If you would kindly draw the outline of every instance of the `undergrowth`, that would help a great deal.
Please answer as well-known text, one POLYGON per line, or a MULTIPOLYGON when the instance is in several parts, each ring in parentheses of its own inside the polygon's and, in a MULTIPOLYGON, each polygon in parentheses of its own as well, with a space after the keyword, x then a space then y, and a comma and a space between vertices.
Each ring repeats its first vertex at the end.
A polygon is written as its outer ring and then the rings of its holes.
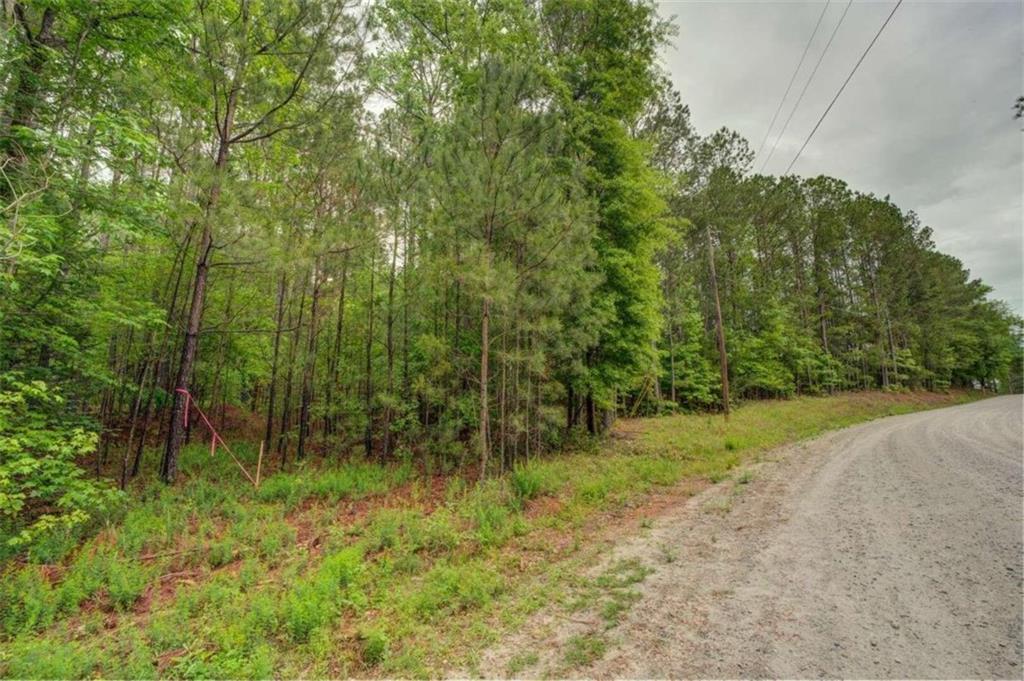
MULTIPOLYGON (((751 404, 736 410, 728 423, 718 416, 682 415, 625 422, 603 446, 525 462, 502 477, 475 486, 453 476, 441 488, 415 473, 411 465, 385 466, 367 462, 314 465, 268 476, 256 492, 222 456, 211 459, 205 445, 187 448, 182 464, 183 482, 172 488, 149 482, 132 491, 132 507, 89 539, 55 535, 45 549, 6 564, 0 577, 0 676, 21 678, 158 677, 434 676, 473 659, 482 647, 546 602, 546 590, 566 577, 559 561, 579 550, 606 512, 685 479, 719 480, 757 451, 878 416, 947 404, 962 398, 872 393, 751 404)), ((600 578, 602 614, 610 624, 632 603, 630 585, 646 576, 643 566, 623 564, 600 578)), ((577 640, 565 663, 588 661, 603 653, 602 639, 577 640)), ((254 458, 256 450, 239 445, 240 457, 254 458)))

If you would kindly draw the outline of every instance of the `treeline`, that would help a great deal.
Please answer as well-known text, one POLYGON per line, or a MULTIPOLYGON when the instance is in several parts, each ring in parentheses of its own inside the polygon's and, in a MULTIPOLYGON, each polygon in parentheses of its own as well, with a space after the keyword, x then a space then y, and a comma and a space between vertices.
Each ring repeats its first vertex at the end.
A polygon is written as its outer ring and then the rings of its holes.
POLYGON ((317 454, 340 457, 359 450, 385 460, 425 456, 484 475, 561 444, 575 427, 599 433, 615 415, 727 407, 730 400, 867 388, 1020 387, 1020 324, 955 258, 936 252, 927 228, 887 199, 856 193, 837 179, 754 176, 747 142, 727 129, 701 137, 658 64, 658 51, 674 34, 650 3, 631 0, 381 0, 368 4, 336 0, 42 1, 5 2, 0 50, 0 515, 15 545, 52 526, 83 522, 109 492, 89 482, 80 462, 122 483, 147 470, 174 482, 182 443, 207 435, 186 418, 186 399, 202 407, 218 428, 230 427, 263 442, 274 466, 317 454))

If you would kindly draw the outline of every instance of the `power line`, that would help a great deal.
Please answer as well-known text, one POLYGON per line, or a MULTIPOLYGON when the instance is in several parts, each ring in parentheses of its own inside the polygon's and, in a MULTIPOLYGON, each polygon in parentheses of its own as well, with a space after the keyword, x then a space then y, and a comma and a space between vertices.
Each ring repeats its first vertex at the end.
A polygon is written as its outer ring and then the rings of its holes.
POLYGON ((872 48, 904 0, 899 0, 896 4, 872 40, 869 44, 832 100, 817 122, 798 152, 785 171, 784 175, 788 174, 838 99, 872 48))
POLYGON ((763 139, 754 157, 760 156, 780 113, 785 101, 788 96, 816 35, 829 5, 831 0, 826 1, 800 59, 774 114, 763 139))
POLYGON ((819 57, 795 104, 778 135, 768 156, 762 163, 761 172, 763 172, 768 163, 771 159, 783 136, 800 105, 821 64, 840 28, 854 0, 849 0, 844 10, 832 32, 829 39, 819 57))

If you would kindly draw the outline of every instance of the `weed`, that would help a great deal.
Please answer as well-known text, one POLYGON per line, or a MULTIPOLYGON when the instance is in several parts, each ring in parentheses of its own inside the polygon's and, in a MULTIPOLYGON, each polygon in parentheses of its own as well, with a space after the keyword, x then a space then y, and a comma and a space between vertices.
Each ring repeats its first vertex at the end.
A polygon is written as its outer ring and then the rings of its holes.
POLYGON ((30 546, 27 554, 30 562, 40 564, 54 564, 61 560, 73 550, 80 540, 79 533, 59 526, 37 537, 30 546))
POLYGON ((181 649, 190 642, 193 636, 189 629, 190 616, 176 608, 155 614, 150 620, 147 630, 146 635, 156 654, 161 654, 173 650, 181 649))
POLYGON ((616 590, 611 593, 609 599, 605 601, 602 607, 601 614, 606 623, 609 627, 614 626, 618 622, 620 615, 629 609, 634 603, 640 599, 640 593, 634 590, 616 590))
POLYGON ((226 538, 222 540, 214 543, 210 546, 207 557, 207 562, 211 568, 218 568, 232 562, 236 557, 235 544, 231 538, 226 538))
POLYGON ((637 478, 645 483, 664 486, 675 484, 680 478, 680 462, 672 458, 659 456, 651 458, 636 458, 631 464, 632 472, 637 478))
POLYGON ((733 501, 731 497, 722 495, 712 498, 703 505, 702 510, 709 513, 727 514, 732 508, 733 501))
POLYGON ((555 468, 552 464, 544 462, 532 462, 516 467, 509 476, 509 481, 513 494, 520 503, 533 499, 540 496, 553 494, 561 487, 562 481, 556 474, 555 468))
POLYGON ((653 570, 645 566, 638 559, 626 559, 619 561, 610 567, 596 579, 596 583, 600 588, 611 589, 622 588, 643 581, 653 570))
POLYGON ((91 676, 98 663, 98 650, 75 643, 59 643, 45 639, 19 639, 0 654, 0 676, 7 678, 42 679, 63 679, 86 678, 91 676))
POLYGON ((41 570, 32 566, 17 572, 12 579, 6 580, 0 585, 0 600, 5 604, 0 615, 4 632, 9 636, 46 627, 53 621, 58 609, 58 598, 41 570))
POLYGON ((444 552, 449 551, 456 547, 461 540, 460 534, 455 525, 452 513, 447 509, 439 509, 432 514, 420 528, 421 534, 417 536, 414 542, 414 546, 419 547, 431 552, 444 552))
POLYGON ((357 579, 362 575, 364 567, 361 550, 356 547, 351 547, 327 557, 311 578, 300 582, 285 598, 281 620, 294 642, 308 642, 314 631, 333 620, 343 607, 364 607, 366 598, 358 588, 357 579))
POLYGON ((149 576, 147 572, 139 563, 120 560, 112 560, 108 566, 106 585, 111 601, 115 607, 121 610, 127 610, 137 601, 145 589, 149 576))
POLYGON ((593 662, 599 659, 604 655, 606 648, 606 641, 598 635, 587 634, 574 636, 567 641, 567 648, 563 658, 566 665, 571 668, 577 668, 593 662))
POLYGON ((277 629, 279 625, 279 608, 276 596, 266 593, 259 593, 248 602, 248 607, 243 620, 243 627, 249 637, 258 638, 277 629))
POLYGON ((262 527, 257 544, 257 552, 262 559, 273 562, 278 558, 283 551, 291 547, 296 542, 296 533, 294 527, 283 521, 273 521, 262 527))
POLYGON ((443 615, 481 607, 489 603, 503 588, 503 579, 483 563, 475 561, 455 567, 443 562, 434 566, 425 576, 421 588, 410 596, 409 600, 412 610, 424 619, 431 620, 443 615))
POLYGON ((522 531, 524 527, 521 516, 509 507, 509 500, 501 487, 496 484, 490 484, 476 489, 463 500, 461 512, 463 516, 470 520, 473 526, 474 536, 481 546, 487 547, 504 545, 512 536, 522 531))
POLYGON ((532 651, 514 655, 509 661, 507 667, 507 675, 514 676, 528 668, 535 666, 539 661, 539 657, 537 653, 532 651))
POLYGON ((407 523, 406 512, 393 509, 383 509, 375 514, 368 526, 364 538, 364 543, 367 551, 376 552, 394 547, 399 542, 402 525, 407 523))
POLYGON ((256 497, 262 501, 273 501, 282 502, 288 507, 294 506, 305 496, 306 490, 305 480, 296 474, 279 473, 262 481, 256 497))
MULTIPOLYGON (((559 458, 535 460, 479 487, 451 476, 444 491, 447 502, 426 516, 426 496, 413 489, 411 509, 375 511, 366 526, 339 522, 328 502, 377 494, 414 479, 415 469, 408 460, 390 468, 362 462, 321 468, 313 465, 268 477, 259 491, 249 489, 227 457, 209 458, 207 445, 192 445, 182 452, 183 480, 178 486, 144 485, 129 509, 95 538, 68 552, 81 537, 57 532, 40 540, 26 556, 31 564, 6 563, 0 577, 0 677, 154 677, 254 677, 343 676, 367 668, 383 676, 437 676, 439 664, 461 664, 493 637, 493 625, 514 626, 524 614, 551 602, 551 583, 577 586, 560 599, 601 616, 609 626, 620 620, 638 596, 633 586, 649 571, 637 561, 618 562, 597 578, 573 583, 569 570, 539 562, 521 571, 518 550, 498 550, 518 534, 542 529, 529 543, 578 551, 588 536, 579 529, 601 510, 634 499, 652 487, 689 479, 733 480, 735 484, 703 510, 725 512, 754 476, 737 468, 773 446, 883 414, 891 408, 902 413, 923 405, 915 395, 876 397, 857 395, 746 404, 725 424, 721 417, 681 415, 639 421, 635 438, 598 445, 596 438, 580 438, 559 458), (120 611, 132 608, 157 575, 195 568, 196 576, 154 600, 140 630, 137 617, 111 617, 100 608, 80 609, 100 594, 120 611), (309 499, 319 500, 300 515, 328 535, 319 552, 294 551, 297 532, 284 513, 309 499), (538 505, 528 520, 521 513, 529 500, 559 494, 559 505, 538 505), (338 647, 345 635, 335 623, 345 616, 344 632, 359 631, 359 644, 349 649, 338 647), (209 572, 208 568, 241 559, 238 571, 209 572), (565 542, 550 542, 547 531, 560 533, 565 542), (539 588, 517 588, 534 579, 539 588)), ((570 645, 566 661, 580 665, 601 655, 605 638, 584 635, 570 645)), ((536 654, 524 653, 510 661, 509 674, 538 663, 536 654)), ((451 442, 445 467, 466 456, 461 444, 451 442)), ((673 562, 677 558, 665 545, 656 561, 673 562)))
POLYGON ((371 667, 376 666, 384 662, 388 654, 390 643, 388 636, 382 630, 371 628, 363 630, 360 634, 361 648, 361 658, 366 665, 371 667))

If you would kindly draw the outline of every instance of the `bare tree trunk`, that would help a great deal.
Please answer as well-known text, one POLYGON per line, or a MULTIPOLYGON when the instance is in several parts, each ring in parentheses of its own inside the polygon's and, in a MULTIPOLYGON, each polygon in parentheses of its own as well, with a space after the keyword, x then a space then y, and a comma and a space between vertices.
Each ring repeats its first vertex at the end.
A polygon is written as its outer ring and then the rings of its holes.
POLYGON ((346 287, 349 254, 347 250, 343 257, 335 333, 332 352, 329 363, 329 376, 326 388, 326 402, 331 411, 327 419, 328 427, 328 433, 332 435, 337 431, 337 411, 333 401, 333 392, 336 387, 340 389, 340 361, 344 324, 344 314, 346 287))
POLYGON ((310 427, 309 410, 312 399, 313 380, 315 371, 318 329, 317 324, 318 306, 321 284, 319 257, 314 268, 310 318, 306 357, 304 367, 301 395, 297 452, 297 458, 302 459, 305 455, 305 444, 309 435, 310 427))
POLYGON ((728 418, 730 411, 728 360, 726 352, 726 342, 721 309, 715 265, 713 245, 709 226, 706 231, 710 278, 715 307, 717 335, 717 340, 722 388, 722 401, 724 416, 728 418))
POLYGON ((277 378, 279 365, 280 345, 284 316, 284 304, 287 282, 286 273, 282 271, 278 282, 276 299, 275 330, 272 355, 271 371, 268 390, 268 399, 264 441, 269 449, 272 440, 273 430, 273 420, 275 403, 277 378))
POLYGON ((676 380, 675 352, 675 335, 674 330, 670 325, 669 332, 669 348, 670 370, 670 398, 673 403, 678 405, 677 395, 676 380))
POLYGON ((370 270, 370 278, 368 306, 368 326, 365 350, 365 407, 367 420, 364 435, 364 445, 367 458, 373 457, 373 411, 372 407, 373 395, 372 366, 372 351, 374 308, 374 280, 375 258, 376 252, 371 253, 370 270))
POLYGON ((596 408, 593 393, 588 391, 585 399, 587 431, 592 435, 597 434, 596 413, 596 408))
POLYGON ((383 437, 383 449, 382 456, 386 458, 390 455, 392 446, 390 429, 393 416, 394 384, 394 297, 397 261, 398 237, 398 231, 396 228, 393 235, 391 260, 388 283, 385 347, 386 351, 387 373, 387 391, 389 398, 384 410, 383 437))
POLYGON ((481 307, 481 348, 480 371, 480 410, 479 415, 480 479, 486 478, 486 474, 490 449, 488 440, 489 436, 488 372, 489 364, 489 326, 490 322, 489 299, 485 293, 481 307))
POLYGON ((287 445, 286 438, 291 422, 291 401, 296 357, 301 340, 302 320, 304 313, 306 291, 308 284, 309 272, 305 271, 302 275, 303 284, 300 297, 298 315, 293 334, 289 347, 288 365, 278 437, 277 449, 281 459, 281 467, 285 467, 287 456, 287 445))

